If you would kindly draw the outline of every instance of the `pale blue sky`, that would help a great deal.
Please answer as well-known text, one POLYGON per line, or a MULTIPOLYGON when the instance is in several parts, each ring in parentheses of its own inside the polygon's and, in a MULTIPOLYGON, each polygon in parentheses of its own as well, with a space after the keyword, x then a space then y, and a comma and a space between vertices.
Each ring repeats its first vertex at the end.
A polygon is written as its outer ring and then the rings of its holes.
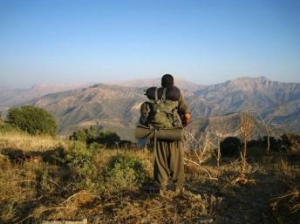
POLYGON ((91 83, 118 80, 125 80, 161 77, 166 72, 201 85, 215 84, 239 77, 252 77, 265 76, 271 80, 285 82, 300 82, 300 1, 296 0, 118 0, 105 0, 101 1, 81 0, 0 0, 0 86, 16 88, 28 88, 35 84, 91 83))

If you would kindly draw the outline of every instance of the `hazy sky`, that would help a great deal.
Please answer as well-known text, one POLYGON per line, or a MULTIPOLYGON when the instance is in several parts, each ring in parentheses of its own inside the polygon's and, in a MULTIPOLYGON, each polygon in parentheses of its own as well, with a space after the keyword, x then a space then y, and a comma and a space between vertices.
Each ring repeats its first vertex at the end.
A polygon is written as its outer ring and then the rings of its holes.
POLYGON ((203 85, 215 84, 239 77, 252 77, 265 76, 273 81, 292 82, 300 82, 300 0, 294 0, 118 0, 35 0, 0 0, 0 86, 16 88, 28 88, 35 84, 91 83, 118 80, 127 80, 143 78, 157 78, 166 73, 203 85))

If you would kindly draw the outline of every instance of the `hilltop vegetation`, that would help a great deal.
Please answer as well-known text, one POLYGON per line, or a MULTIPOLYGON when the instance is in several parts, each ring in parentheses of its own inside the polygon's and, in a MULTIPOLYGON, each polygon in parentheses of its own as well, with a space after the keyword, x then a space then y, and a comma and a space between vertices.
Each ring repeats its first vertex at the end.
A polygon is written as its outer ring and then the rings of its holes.
MULTIPOLYGON (((276 152, 272 151, 270 155, 248 156, 245 172, 245 182, 236 181, 241 172, 241 160, 237 157, 223 157, 218 164, 213 152, 204 147, 186 151, 185 155, 186 181, 186 192, 181 195, 166 197, 161 197, 152 188, 152 150, 130 151, 104 147, 93 143, 88 147, 84 142, 63 140, 47 136, 33 136, 23 132, 5 129, 0 134, 0 223, 39 223, 43 220, 81 220, 87 217, 88 223, 215 223, 219 224, 262 223, 278 223, 295 224, 300 217, 300 183, 299 150, 289 150, 276 152), (204 161, 204 152, 211 153, 209 157, 205 156, 204 161)), ((299 143, 296 139, 289 148, 299 149, 299 143)))

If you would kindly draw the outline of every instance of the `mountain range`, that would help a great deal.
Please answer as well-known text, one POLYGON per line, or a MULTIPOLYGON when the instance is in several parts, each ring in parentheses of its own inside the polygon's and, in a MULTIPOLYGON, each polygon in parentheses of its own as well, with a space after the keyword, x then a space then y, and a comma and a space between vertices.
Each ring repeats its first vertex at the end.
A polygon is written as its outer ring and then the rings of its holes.
MULTIPOLYGON (((238 134, 237 128, 241 113, 246 112, 257 118, 261 124, 269 125, 274 131, 281 132, 285 131, 294 132, 300 132, 300 83, 283 83, 270 80, 264 77, 254 78, 243 77, 214 85, 198 85, 183 79, 178 79, 175 84, 180 88, 182 93, 191 109, 192 115, 192 122, 187 128, 196 135, 205 132, 222 137, 238 134)), ((160 79, 148 79, 123 82, 113 82, 90 85, 62 86, 36 86, 28 90, 0 90, 0 107, 3 112, 11 107, 29 104, 46 109, 57 119, 59 135, 69 136, 77 127, 88 127, 93 125, 116 132, 123 139, 134 140, 133 131, 139 117, 139 106, 147 99, 144 93, 147 88, 153 86, 160 86, 160 79)))

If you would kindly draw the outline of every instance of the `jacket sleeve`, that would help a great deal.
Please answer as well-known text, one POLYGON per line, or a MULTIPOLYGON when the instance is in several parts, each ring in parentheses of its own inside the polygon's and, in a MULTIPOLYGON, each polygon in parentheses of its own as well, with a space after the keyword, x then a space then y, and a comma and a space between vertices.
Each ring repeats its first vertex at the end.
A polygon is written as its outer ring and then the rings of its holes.
POLYGON ((191 113, 190 110, 189 106, 187 105, 185 100, 182 94, 180 94, 179 102, 178 106, 178 110, 183 112, 184 113, 191 113))

